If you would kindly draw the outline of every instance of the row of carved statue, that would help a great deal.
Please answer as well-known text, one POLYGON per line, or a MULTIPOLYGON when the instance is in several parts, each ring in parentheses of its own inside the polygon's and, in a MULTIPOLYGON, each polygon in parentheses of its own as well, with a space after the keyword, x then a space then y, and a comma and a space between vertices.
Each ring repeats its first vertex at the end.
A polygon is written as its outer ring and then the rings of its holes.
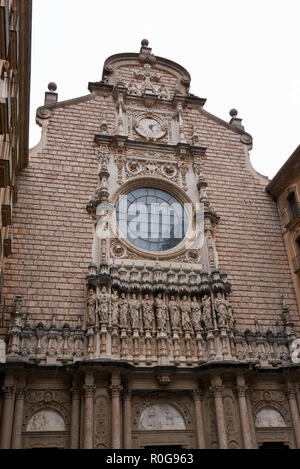
POLYGON ((183 295, 179 297, 175 295, 167 295, 161 292, 154 295, 147 293, 143 294, 134 292, 130 294, 123 291, 119 292, 115 289, 110 290, 109 286, 103 285, 98 288, 98 294, 94 288, 89 289, 87 304, 87 319, 88 325, 100 324, 105 326, 109 325, 126 329, 168 331, 191 331, 210 330, 217 327, 234 329, 234 322, 231 305, 222 292, 217 292, 215 296, 205 294, 200 298, 196 296, 183 295))

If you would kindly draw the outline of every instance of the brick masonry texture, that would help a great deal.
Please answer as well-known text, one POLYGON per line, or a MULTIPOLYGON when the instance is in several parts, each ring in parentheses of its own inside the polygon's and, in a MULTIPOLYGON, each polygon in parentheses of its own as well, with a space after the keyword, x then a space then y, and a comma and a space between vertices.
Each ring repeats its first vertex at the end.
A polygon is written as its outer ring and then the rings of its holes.
MULTIPOLYGON (((93 236, 92 231, 93 223, 86 211, 86 205, 97 187, 98 177, 98 148, 94 143, 94 135, 99 132, 102 116, 104 114, 110 131, 115 128, 115 104, 110 96, 92 95, 76 103, 65 104, 53 109, 47 130, 47 141, 43 149, 35 155, 31 155, 28 167, 20 172, 18 182, 18 200, 15 205, 13 222, 14 230, 13 254, 6 262, 5 297, 10 315, 15 294, 22 294, 34 321, 43 320, 49 324, 53 313, 57 313, 57 320, 74 324, 79 313, 84 313, 86 306, 85 280, 91 257, 93 236)), ((208 148, 204 160, 204 176, 208 183, 207 193, 211 204, 221 218, 216 231, 216 236, 220 270, 225 270, 232 285, 231 300, 238 328, 254 328, 254 319, 257 318, 263 329, 274 328, 276 320, 281 320, 281 294, 285 296, 296 331, 300 333, 300 322, 288 263, 283 241, 276 204, 266 192, 264 184, 248 169, 244 145, 240 141, 240 135, 218 122, 199 108, 185 108, 183 115, 185 136, 190 143, 194 125, 199 137, 199 142, 208 148)))

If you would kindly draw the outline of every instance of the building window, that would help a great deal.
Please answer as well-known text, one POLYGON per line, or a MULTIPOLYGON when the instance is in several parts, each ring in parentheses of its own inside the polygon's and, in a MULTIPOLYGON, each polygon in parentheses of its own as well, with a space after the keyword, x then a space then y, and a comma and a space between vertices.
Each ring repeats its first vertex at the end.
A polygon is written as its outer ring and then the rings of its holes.
POLYGON ((118 204, 116 214, 121 234, 135 246, 142 249, 150 251, 164 251, 175 247, 183 240, 187 231, 188 222, 188 218, 182 204, 174 197, 168 193, 159 189, 151 188, 140 188, 132 191, 125 195, 118 204))
POLYGON ((291 219, 297 216, 300 212, 299 208, 299 204, 296 199, 295 193, 293 192, 291 192, 288 197, 289 208, 290 216, 291 219))

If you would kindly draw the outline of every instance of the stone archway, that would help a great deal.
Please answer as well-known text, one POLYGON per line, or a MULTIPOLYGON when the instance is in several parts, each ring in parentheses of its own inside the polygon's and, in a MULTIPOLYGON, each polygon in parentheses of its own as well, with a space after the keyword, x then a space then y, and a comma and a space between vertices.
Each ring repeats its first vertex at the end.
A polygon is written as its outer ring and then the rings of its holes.
POLYGON ((139 448, 165 446, 163 447, 191 448, 195 447, 195 435, 193 421, 188 407, 184 401, 179 395, 167 392, 155 392, 146 396, 142 399, 136 402, 134 412, 132 438, 134 448, 139 448))

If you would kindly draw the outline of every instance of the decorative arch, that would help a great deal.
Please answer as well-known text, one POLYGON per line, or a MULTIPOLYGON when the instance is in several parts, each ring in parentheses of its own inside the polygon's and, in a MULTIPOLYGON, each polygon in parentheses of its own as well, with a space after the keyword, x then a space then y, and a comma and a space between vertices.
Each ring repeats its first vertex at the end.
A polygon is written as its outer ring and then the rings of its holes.
POLYGON ((285 428, 286 424, 285 420, 283 416, 278 410, 273 407, 269 406, 265 406, 260 409, 256 414, 255 421, 255 427, 258 428, 274 427, 277 428, 285 428))
POLYGON ((142 411, 139 422, 139 430, 185 430, 186 428, 183 416, 176 407, 168 403, 151 403, 142 411))
MULTIPOLYGON (((36 403, 29 407, 27 409, 24 416, 23 427, 23 432, 31 431, 33 430, 27 430, 28 426, 32 419, 38 412, 49 411, 56 413, 60 416, 64 423, 64 430, 42 430, 45 431, 68 431, 70 426, 70 417, 69 413, 65 407, 59 403, 53 401, 50 403, 40 402, 36 403)), ((36 429, 32 431, 37 431, 36 429)))
MULTIPOLYGON (((147 395, 137 403, 133 417, 133 428, 136 430, 141 430, 140 423, 144 412, 151 406, 169 406, 169 411, 173 408, 177 416, 181 416, 182 422, 180 430, 193 430, 193 420, 191 416, 190 411, 188 407, 179 397, 172 393, 168 392, 154 392, 147 395)), ((167 419, 162 419, 162 425, 164 428, 165 420, 167 419)))
POLYGON ((26 432, 50 432, 48 431, 65 432, 65 423, 63 418, 59 412, 50 408, 45 408, 36 412, 35 412, 29 420, 26 427, 26 432))
MULTIPOLYGON (((285 423, 285 427, 289 427, 290 425, 290 417, 288 413, 283 405, 275 401, 271 400, 265 401, 265 400, 257 403, 254 407, 253 412, 254 410, 255 421, 256 423, 256 418, 260 411, 266 408, 268 409, 272 409, 278 412, 282 417, 285 423)), ((261 427, 257 427, 255 428, 259 428, 261 427)))

